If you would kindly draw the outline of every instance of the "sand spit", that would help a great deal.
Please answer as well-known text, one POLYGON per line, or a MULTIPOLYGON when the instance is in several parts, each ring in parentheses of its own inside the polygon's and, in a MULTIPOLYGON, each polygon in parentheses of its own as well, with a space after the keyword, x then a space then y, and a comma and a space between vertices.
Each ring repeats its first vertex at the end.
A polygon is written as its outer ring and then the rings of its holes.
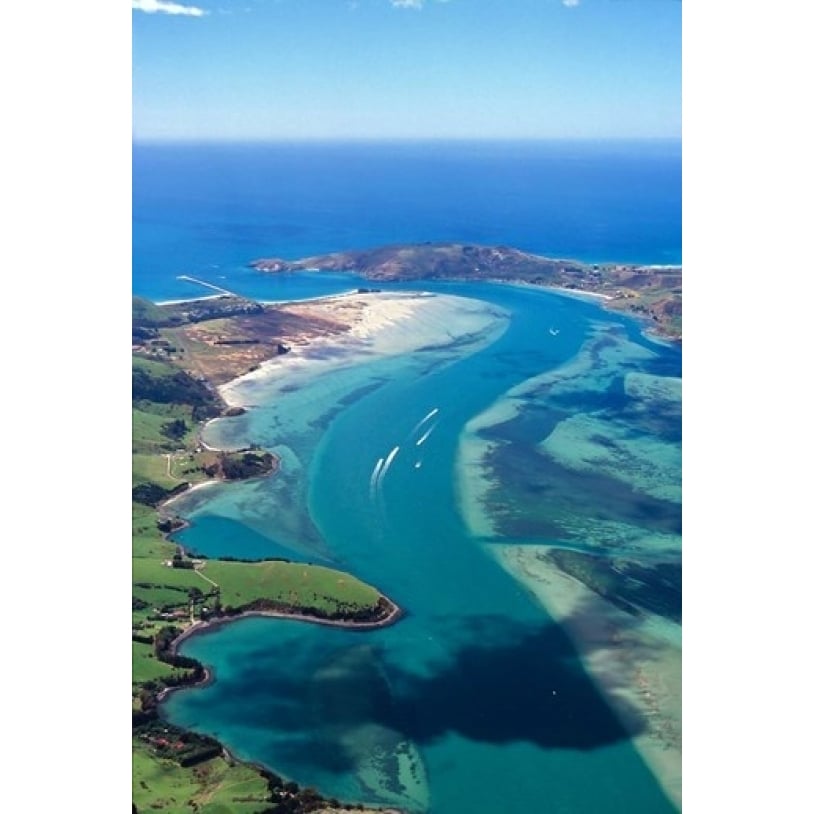
POLYGON ((200 491, 217 484, 227 482, 223 480, 213 478, 213 479, 202 481, 191 485, 185 490, 176 495, 174 495, 161 503, 161 508, 165 508, 173 505, 181 499, 188 497, 191 493, 200 491))
POLYGON ((633 736, 633 743, 669 798, 681 809, 681 660, 680 627, 655 617, 636 618, 622 611, 541 557, 550 547, 539 545, 501 545, 489 547, 500 563, 532 592, 546 609, 564 628, 580 655, 584 666, 622 722, 632 732, 643 731, 633 736))
POLYGON ((556 294, 591 301, 610 301, 615 298, 611 295, 605 294, 600 292, 565 288, 561 286, 543 285, 520 280, 507 280, 501 282, 506 285, 523 289, 542 290, 556 294))
POLYGON ((266 387, 283 378, 288 386, 299 378, 310 378, 324 372, 350 366, 361 360, 412 353, 428 347, 438 347, 468 340, 475 341, 508 322, 502 309, 478 300, 448 295, 408 292, 370 292, 344 295, 283 305, 281 310, 301 318, 304 325, 319 321, 341 326, 339 331, 317 336, 307 330, 285 337, 290 351, 262 363, 258 369, 219 386, 219 393, 229 407, 251 407, 254 386, 266 387))

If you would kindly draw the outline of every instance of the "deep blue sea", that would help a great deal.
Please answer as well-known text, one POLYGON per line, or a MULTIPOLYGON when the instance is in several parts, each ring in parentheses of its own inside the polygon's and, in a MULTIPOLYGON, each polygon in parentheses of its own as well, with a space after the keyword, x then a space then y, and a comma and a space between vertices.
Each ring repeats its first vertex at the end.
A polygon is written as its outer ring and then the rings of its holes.
POLYGON ((197 296, 205 292, 199 287, 174 279, 184 273, 266 299, 309 295, 273 285, 245 267, 253 259, 271 256, 293 259, 316 254, 399 242, 454 241, 507 245, 548 256, 595 262, 611 261, 674 265, 681 262, 681 143, 676 141, 646 142, 436 143, 335 143, 216 145, 135 145, 133 151, 133 292, 156 300, 197 296))
MULTIPOLYGON (((455 302, 415 330, 449 338, 421 344, 416 352, 380 358, 361 354, 357 363, 296 379, 248 383, 249 412, 210 424, 205 439, 216 446, 258 444, 279 454, 283 467, 273 478, 215 486, 191 494, 176 505, 192 524, 179 535, 185 546, 210 556, 271 557, 326 563, 350 571, 387 593, 408 613, 398 624, 368 633, 273 619, 248 619, 186 641, 181 650, 213 668, 214 683, 173 693, 162 708, 171 721, 218 736, 234 753, 342 800, 396 806, 414 814, 672 814, 669 772, 660 783, 632 737, 659 728, 660 743, 675 743, 674 722, 632 712, 625 728, 598 688, 680 694, 680 602, 681 492, 681 350, 645 337, 638 323, 564 294, 503 284, 421 283, 421 289, 478 303, 484 317, 478 330, 465 329, 455 302), (627 609, 598 601, 588 590, 570 611, 551 601, 552 553, 578 552, 583 572, 592 573, 627 609), (576 642, 567 631, 617 623, 627 618, 619 648, 588 670, 585 660, 602 648, 592 637, 576 642)), ((463 240, 591 261, 681 262, 680 144, 578 144, 143 146, 134 148, 134 292, 154 299, 193 297, 209 292, 175 278, 186 273, 263 300, 296 299, 347 290, 360 284, 351 274, 263 276, 245 265, 259 256, 293 257, 400 241, 463 240)))

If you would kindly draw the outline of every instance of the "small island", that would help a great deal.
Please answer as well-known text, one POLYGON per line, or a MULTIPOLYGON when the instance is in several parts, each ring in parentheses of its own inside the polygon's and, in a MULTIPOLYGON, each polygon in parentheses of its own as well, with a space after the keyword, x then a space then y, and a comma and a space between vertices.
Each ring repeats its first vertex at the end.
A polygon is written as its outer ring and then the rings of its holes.
POLYGON ((654 266, 631 264, 588 264, 569 260, 551 259, 505 246, 486 246, 448 242, 430 242, 415 244, 398 244, 363 250, 343 251, 291 261, 277 258, 259 259, 249 264, 257 270, 268 273, 282 273, 308 270, 352 272, 370 280, 384 281, 439 280, 472 280, 523 283, 602 297, 605 306, 646 320, 654 334, 674 340, 681 339, 682 289, 682 270, 680 266, 654 266))

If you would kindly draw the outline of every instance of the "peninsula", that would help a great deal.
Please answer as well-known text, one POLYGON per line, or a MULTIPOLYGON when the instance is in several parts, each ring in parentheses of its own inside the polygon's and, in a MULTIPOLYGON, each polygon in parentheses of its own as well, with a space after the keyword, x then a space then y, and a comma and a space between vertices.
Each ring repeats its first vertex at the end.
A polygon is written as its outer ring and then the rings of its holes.
MULTIPOLYGON (((351 575, 332 568, 283 560, 241 561, 231 557, 207 558, 195 555, 168 538, 186 524, 174 511, 174 500, 193 489, 217 482, 274 476, 280 464, 274 455, 256 447, 222 452, 203 443, 199 432, 208 420, 245 412, 226 403, 215 386, 254 369, 262 359, 286 353, 292 344, 348 331, 350 323, 330 316, 331 305, 298 313, 277 312, 252 301, 225 294, 204 300, 161 306, 136 297, 133 302, 132 563, 132 626, 133 810, 175 812, 228 810, 245 814, 338 811, 340 804, 263 768, 237 762, 217 740, 173 726, 160 715, 159 701, 172 689, 210 681, 209 671, 200 663, 176 652, 182 639, 245 616, 263 615, 364 630, 395 623, 403 612, 391 599, 351 575), (256 321, 247 339, 245 318, 256 321)), ((350 312, 360 315, 362 303, 350 312)))
POLYGON ((602 297, 607 308, 636 316, 647 321, 653 333, 676 340, 681 338, 682 292, 682 270, 680 266, 655 266, 628 264, 588 264, 570 260, 551 259, 505 246, 486 246, 448 242, 431 242, 415 244, 398 244, 363 250, 342 251, 295 260, 272 258, 254 260, 250 266, 261 272, 282 273, 308 270, 352 272, 372 281, 469 280, 523 283, 602 297))

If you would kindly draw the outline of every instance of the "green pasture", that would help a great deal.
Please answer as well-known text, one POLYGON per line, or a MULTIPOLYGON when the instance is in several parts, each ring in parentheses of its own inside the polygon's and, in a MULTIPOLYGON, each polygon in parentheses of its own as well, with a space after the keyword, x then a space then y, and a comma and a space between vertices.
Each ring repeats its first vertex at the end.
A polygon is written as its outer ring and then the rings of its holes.
POLYGON ((328 612, 336 612, 340 605, 353 605, 361 608, 376 606, 380 594, 373 588, 348 574, 319 566, 280 562, 243 563, 208 560, 202 573, 219 585, 222 605, 240 606, 257 599, 264 598, 300 605, 317 607, 328 612))
POLYGON ((134 453, 148 453, 159 454, 189 447, 196 440, 196 423, 192 418, 192 410, 185 405, 163 404, 141 401, 132 411, 132 448, 134 453), (174 419, 184 419, 190 430, 180 439, 169 439, 162 431, 163 425, 174 419))
POLYGON ((218 453, 205 450, 199 453, 186 452, 173 457, 171 472, 175 477, 193 484, 211 479, 202 469, 207 466, 217 463, 218 453))
MULTIPOLYGON (((264 598, 295 606, 316 607, 328 614, 376 606, 379 592, 354 577, 325 567, 279 562, 245 563, 207 560, 200 574, 194 570, 166 566, 176 552, 176 545, 167 541, 157 527, 158 514, 155 508, 133 502, 132 507, 132 594, 146 606, 132 611, 133 629, 141 636, 153 636, 169 624, 184 626, 188 616, 180 620, 150 619, 157 607, 186 605, 189 589, 196 588, 206 595, 218 584, 221 604, 236 607, 264 598)), ((140 391, 149 396, 133 405, 132 484, 152 484, 171 490, 183 481, 194 483, 208 478, 202 469, 218 461, 215 452, 193 452, 198 424, 193 419, 193 404, 208 404, 195 379, 160 383, 177 375, 178 368, 160 361, 134 357, 132 365, 156 382, 155 388, 139 376, 140 391), (183 438, 174 441, 161 433, 163 424, 182 417, 190 429, 183 438), (186 451, 173 456, 168 477, 166 453, 182 449, 186 451), (166 403, 152 402, 150 396, 169 397, 166 403)), ((186 768, 154 754, 151 747, 137 737, 133 740, 133 801, 139 811, 172 814, 257 814, 269 808, 267 784, 255 768, 217 758, 186 768)), ((188 672, 155 659, 153 645, 134 641, 132 647, 133 709, 140 709, 142 687, 149 681, 161 681, 188 672)), ((146 305, 138 305, 147 320, 163 318, 146 305)))
POLYGON ((132 306, 132 314, 133 324, 136 325, 152 327, 167 324, 170 320, 170 315, 166 309, 146 299, 139 297, 133 297, 132 306))
POLYGON ((168 363, 133 355, 132 360, 133 370, 141 370, 148 374, 153 378, 172 378, 179 370, 168 363))
POLYGON ((168 678, 172 676, 180 676, 192 671, 173 667, 160 661, 155 657, 153 645, 132 641, 132 682, 138 684, 152 680, 168 678))
POLYGON ((159 561, 171 558, 175 552, 177 546, 165 540, 156 526, 157 514, 153 508, 132 502, 132 552, 134 558, 148 558, 159 561))
POLYGON ((239 764, 232 765, 223 758, 216 758, 188 768, 183 768, 168 760, 153 756, 146 745, 136 738, 133 742, 133 801, 140 812, 161 812, 165 814, 257 814, 270 806, 266 801, 267 782, 252 768, 239 764))
POLYGON ((143 483, 154 483, 166 489, 171 489, 178 486, 181 482, 179 478, 167 476, 167 458, 163 455, 156 455, 134 454, 132 458, 132 480, 133 486, 143 483))
POLYGON ((205 592, 210 584, 192 569, 174 568, 164 565, 163 561, 137 557, 132 560, 132 581, 136 590, 135 583, 149 583, 153 585, 165 585, 187 589, 195 586, 205 592))
MULTIPOLYGON (((151 609, 167 606, 187 606, 189 602, 188 595, 188 587, 161 584, 147 588, 137 585, 133 585, 133 596, 147 603, 151 609)), ((207 584, 200 580, 201 587, 207 584)), ((200 589, 205 593, 205 587, 200 589)))

